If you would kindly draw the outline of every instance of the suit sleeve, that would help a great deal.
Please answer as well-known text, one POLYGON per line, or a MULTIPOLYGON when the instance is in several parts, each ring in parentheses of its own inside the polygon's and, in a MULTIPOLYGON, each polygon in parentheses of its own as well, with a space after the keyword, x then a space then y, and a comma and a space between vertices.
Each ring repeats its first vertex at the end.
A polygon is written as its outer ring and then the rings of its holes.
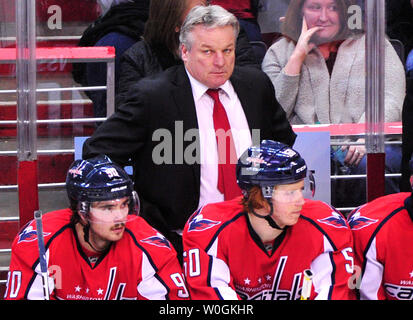
POLYGON ((183 236, 184 254, 184 268, 191 297, 194 300, 238 300, 240 299, 235 290, 229 268, 223 256, 219 251, 219 236, 206 248, 201 244, 202 232, 188 232, 186 231, 183 236))
POLYGON ((284 143, 292 147, 294 145, 297 135, 295 134, 289 121, 286 113, 276 98, 274 88, 270 80, 267 75, 263 73, 266 80, 266 87, 267 89, 265 93, 266 97, 264 101, 269 101, 270 103, 269 107, 273 112, 272 119, 272 131, 273 139, 284 143))
POLYGON ((84 159, 90 158, 102 154, 106 154, 114 161, 121 165, 126 165, 131 157, 143 146, 146 136, 146 127, 148 123, 147 114, 145 111, 145 102, 142 96, 141 92, 137 86, 132 86, 128 93, 128 99, 122 102, 115 113, 107 120, 99 126, 93 135, 84 142, 82 155, 84 159))

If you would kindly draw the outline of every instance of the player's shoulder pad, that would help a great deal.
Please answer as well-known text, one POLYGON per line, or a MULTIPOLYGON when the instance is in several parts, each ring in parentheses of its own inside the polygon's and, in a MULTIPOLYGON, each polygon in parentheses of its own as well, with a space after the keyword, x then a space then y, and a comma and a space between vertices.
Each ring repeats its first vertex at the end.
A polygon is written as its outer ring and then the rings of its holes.
MULTIPOLYGON (((43 234, 45 246, 47 242, 57 233, 63 228, 69 224, 72 213, 71 209, 64 209, 43 214, 42 219, 43 234)), ((32 220, 23 227, 16 236, 13 243, 12 248, 13 250, 17 250, 17 248, 24 248, 33 246, 37 247, 38 243, 37 239, 38 239, 37 229, 35 220, 32 220)))
POLYGON ((363 205, 357 208, 351 212, 348 218, 348 222, 350 227, 352 231, 373 232, 383 221, 387 219, 397 211, 401 209, 404 205, 406 198, 410 196, 410 193, 399 193, 397 194, 393 194, 381 197, 363 205))
POLYGON ((208 204, 198 209, 188 220, 185 226, 184 234, 207 233, 214 233, 220 228, 238 216, 242 211, 242 206, 240 202, 239 198, 234 199, 234 200, 210 204, 208 204))
POLYGON ((132 221, 125 226, 138 246, 142 247, 146 250, 150 252, 155 250, 160 251, 173 251, 175 250, 172 245, 166 237, 161 233, 157 230, 151 226, 141 217, 138 217, 132 221))
POLYGON ((336 209, 330 205, 322 201, 306 200, 301 212, 301 216, 305 219, 310 220, 322 227, 332 228, 339 229, 349 229, 349 226, 347 220, 343 214, 336 209))
POLYGON ((321 201, 306 200, 306 201, 301 212, 301 216, 299 222, 303 228, 302 232, 308 232, 308 224, 305 223, 309 223, 314 227, 312 230, 321 235, 329 241, 335 251, 336 250, 346 247, 351 246, 353 242, 351 230, 349 227, 346 217, 340 212, 333 207, 326 203, 321 201))

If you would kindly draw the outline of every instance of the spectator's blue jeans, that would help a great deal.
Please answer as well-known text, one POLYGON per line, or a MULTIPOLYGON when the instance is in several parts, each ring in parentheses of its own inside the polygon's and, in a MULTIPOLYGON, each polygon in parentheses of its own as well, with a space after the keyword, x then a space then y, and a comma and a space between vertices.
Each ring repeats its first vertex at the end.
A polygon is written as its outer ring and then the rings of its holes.
MULTIPOLYGON (((342 179, 332 180, 331 184, 332 198, 332 205, 335 207, 355 207, 366 203, 366 178, 353 178, 351 179, 342 179)), ((400 173, 401 159, 401 146, 397 145, 385 145, 385 173, 400 173)), ((342 174, 355 175, 366 174, 367 156, 364 157, 357 167, 349 167, 343 168, 343 166, 338 160, 331 158, 331 174, 334 175, 344 175, 342 174)), ((399 185, 400 178, 398 177, 394 178, 386 177, 385 182, 385 195, 400 192, 399 185)))

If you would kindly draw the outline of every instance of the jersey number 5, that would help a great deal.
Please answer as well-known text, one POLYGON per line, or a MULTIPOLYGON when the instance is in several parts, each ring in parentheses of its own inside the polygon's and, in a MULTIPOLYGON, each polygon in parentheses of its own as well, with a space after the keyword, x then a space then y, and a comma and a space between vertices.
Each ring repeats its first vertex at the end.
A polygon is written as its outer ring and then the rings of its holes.
POLYGON ((348 247, 344 249, 343 248, 342 253, 346 261, 348 261, 349 262, 345 264, 345 268, 348 273, 353 274, 354 270, 354 265, 353 250, 351 247, 348 247))

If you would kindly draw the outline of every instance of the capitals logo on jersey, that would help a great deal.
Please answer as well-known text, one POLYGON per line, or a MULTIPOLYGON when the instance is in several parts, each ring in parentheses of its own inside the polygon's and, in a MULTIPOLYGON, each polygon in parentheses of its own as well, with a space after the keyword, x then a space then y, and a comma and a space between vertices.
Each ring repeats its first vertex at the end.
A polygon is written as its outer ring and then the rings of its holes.
POLYGON ((377 219, 371 219, 360 215, 360 212, 356 212, 350 217, 349 222, 350 228, 353 230, 358 230, 368 226, 377 222, 379 220, 377 219))
POLYGON ((318 219, 319 222, 332 226, 336 228, 348 228, 347 223, 345 219, 342 215, 338 213, 333 211, 331 216, 322 219, 318 219))
POLYGON ((158 233, 156 235, 140 240, 142 242, 150 244, 155 246, 162 247, 166 248, 171 249, 171 246, 169 242, 162 234, 158 233))
MULTIPOLYGON (((29 226, 26 228, 19 234, 18 241, 17 243, 26 242, 31 242, 37 240, 37 232, 38 231, 34 230, 33 226, 29 226)), ((45 237, 51 234, 49 233, 43 232, 43 236, 45 237)))
POLYGON ((220 221, 216 221, 208 219, 203 218, 203 215, 201 214, 197 215, 189 222, 188 232, 195 231, 203 231, 207 229, 211 228, 221 223, 220 221))

